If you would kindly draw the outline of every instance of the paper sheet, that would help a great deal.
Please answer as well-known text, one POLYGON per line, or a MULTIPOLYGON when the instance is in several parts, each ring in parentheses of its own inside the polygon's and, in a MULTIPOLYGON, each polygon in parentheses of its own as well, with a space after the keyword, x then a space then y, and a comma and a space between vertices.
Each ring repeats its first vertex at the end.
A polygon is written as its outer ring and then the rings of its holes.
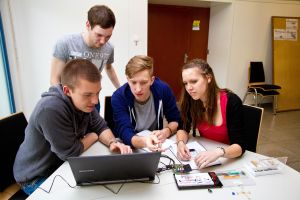
MULTIPOLYGON (((194 161, 195 157, 201 152, 206 151, 206 150, 202 145, 195 141, 194 141, 192 142, 187 143, 187 147, 190 149, 194 149, 196 151, 191 152, 191 157, 192 157, 190 161, 180 161, 184 164, 188 164, 190 165, 192 169, 199 169, 194 161)), ((216 165, 220 165, 221 164, 220 160, 217 160, 207 165, 207 167, 216 165)), ((173 144, 172 147, 172 149, 175 151, 173 152, 177 152, 177 144, 173 144)))

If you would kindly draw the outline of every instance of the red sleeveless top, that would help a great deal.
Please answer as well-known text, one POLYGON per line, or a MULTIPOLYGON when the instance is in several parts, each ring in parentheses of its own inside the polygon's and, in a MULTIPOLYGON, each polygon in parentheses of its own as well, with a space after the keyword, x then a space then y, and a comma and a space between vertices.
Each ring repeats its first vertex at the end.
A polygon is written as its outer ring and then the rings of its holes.
POLYGON ((222 123, 220 126, 210 125, 209 126, 207 122, 201 122, 197 124, 197 128, 199 132, 201 137, 204 137, 213 140, 223 143, 228 144, 230 144, 227 127, 226 116, 226 110, 228 97, 225 91, 221 91, 220 94, 220 99, 222 119, 222 123))

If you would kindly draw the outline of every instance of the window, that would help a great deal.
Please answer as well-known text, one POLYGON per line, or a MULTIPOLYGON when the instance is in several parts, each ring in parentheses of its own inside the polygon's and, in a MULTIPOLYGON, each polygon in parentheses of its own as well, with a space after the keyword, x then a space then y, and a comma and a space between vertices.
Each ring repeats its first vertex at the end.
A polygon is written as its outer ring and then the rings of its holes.
POLYGON ((1 96, 0 105, 0 118, 1 118, 15 112, 15 106, 13 92, 11 80, 9 67, 7 54, 6 50, 5 39, 2 20, 1 13, 0 14, 0 51, 1 49, 0 58, 0 98, 1 96))

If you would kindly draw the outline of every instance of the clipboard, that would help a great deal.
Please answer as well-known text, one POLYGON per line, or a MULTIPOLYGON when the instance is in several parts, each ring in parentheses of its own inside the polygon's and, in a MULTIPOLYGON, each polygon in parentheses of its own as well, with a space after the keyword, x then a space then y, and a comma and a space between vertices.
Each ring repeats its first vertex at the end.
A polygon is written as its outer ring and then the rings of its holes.
POLYGON ((200 173, 174 173, 174 178, 178 189, 200 189, 215 188, 222 187, 223 185, 219 179, 215 172, 210 172, 202 173, 198 172, 200 173))

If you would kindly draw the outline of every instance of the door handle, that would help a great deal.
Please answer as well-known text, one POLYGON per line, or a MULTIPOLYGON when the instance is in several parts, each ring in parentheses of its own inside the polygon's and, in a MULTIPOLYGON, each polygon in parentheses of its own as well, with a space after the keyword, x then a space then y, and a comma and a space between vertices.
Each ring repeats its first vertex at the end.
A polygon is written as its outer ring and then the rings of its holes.
POLYGON ((184 55, 184 63, 187 63, 188 56, 186 52, 184 55))

